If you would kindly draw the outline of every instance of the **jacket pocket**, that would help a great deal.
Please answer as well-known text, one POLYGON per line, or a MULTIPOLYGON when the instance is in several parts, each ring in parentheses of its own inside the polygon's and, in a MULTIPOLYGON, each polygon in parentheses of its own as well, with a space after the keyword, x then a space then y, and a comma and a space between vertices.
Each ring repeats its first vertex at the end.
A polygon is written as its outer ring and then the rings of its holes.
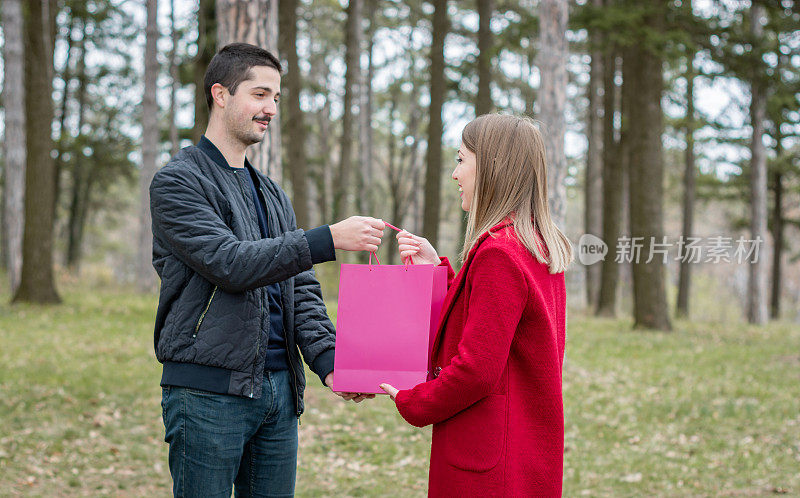
POLYGON ((471 472, 484 472, 496 467, 505 451, 507 434, 507 395, 490 394, 470 407, 444 422, 444 454, 448 463, 454 467, 471 472))
POLYGON ((196 338, 199 331, 202 323, 210 307, 218 288, 219 287, 215 286, 209 298, 205 307, 199 317, 192 336, 194 338, 196 338))

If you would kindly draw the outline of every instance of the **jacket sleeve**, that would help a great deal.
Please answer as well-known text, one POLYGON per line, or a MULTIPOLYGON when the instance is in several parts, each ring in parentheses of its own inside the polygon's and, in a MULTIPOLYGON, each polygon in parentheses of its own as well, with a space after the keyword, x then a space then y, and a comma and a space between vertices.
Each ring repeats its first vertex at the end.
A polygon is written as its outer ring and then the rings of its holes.
POLYGON ((211 204, 200 181, 196 176, 173 167, 168 167, 158 171, 150 185, 150 204, 154 237, 160 238, 181 261, 225 292, 236 293, 279 282, 312 268, 312 260, 308 242, 302 230, 289 231, 278 237, 253 241, 239 240, 211 204))
POLYGON ((491 246, 478 251, 468 270, 470 292, 463 332, 455 355, 448 366, 444 367, 435 379, 418 385, 412 389, 400 391, 396 397, 396 403, 400 413, 410 424, 420 427, 443 421, 474 404, 488 395, 499 381, 506 366, 512 341, 526 304, 528 292, 527 285, 522 271, 509 253, 498 247, 491 246))

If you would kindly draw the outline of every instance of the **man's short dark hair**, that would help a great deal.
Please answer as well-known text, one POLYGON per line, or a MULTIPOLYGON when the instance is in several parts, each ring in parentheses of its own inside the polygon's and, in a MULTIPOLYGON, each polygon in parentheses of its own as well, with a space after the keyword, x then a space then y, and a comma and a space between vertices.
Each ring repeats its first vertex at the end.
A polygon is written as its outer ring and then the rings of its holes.
POLYGON ((221 48, 217 54, 211 60, 204 76, 204 88, 209 112, 212 108, 213 100, 210 88, 217 83, 228 89, 230 94, 234 94, 239 84, 250 77, 250 68, 257 66, 263 66, 272 67, 281 73, 282 69, 279 59, 270 52, 257 46, 245 43, 231 43, 221 48))

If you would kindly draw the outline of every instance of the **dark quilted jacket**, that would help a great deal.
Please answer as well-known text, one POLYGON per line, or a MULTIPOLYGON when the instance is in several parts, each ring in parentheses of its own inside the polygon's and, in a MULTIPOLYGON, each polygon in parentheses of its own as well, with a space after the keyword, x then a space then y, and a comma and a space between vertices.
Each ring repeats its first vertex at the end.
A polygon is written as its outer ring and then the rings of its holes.
POLYGON ((334 257, 328 226, 306 231, 297 228, 294 213, 286 194, 271 179, 259 174, 260 194, 265 197, 270 233, 262 240, 247 177, 247 170, 220 166, 195 145, 182 150, 155 175, 150 187, 153 240, 153 264, 162 281, 155 325, 154 343, 157 359, 165 365, 161 385, 173 385, 169 378, 181 378, 183 386, 254 398, 260 398, 268 337, 269 315, 266 285, 278 282, 282 293, 283 317, 290 368, 294 376, 295 399, 298 417, 302 413, 305 379, 300 353, 314 372, 323 377, 332 370, 335 333, 326 311, 311 265, 334 257), (330 246, 322 255, 309 246, 312 240, 318 248, 321 234, 330 246))

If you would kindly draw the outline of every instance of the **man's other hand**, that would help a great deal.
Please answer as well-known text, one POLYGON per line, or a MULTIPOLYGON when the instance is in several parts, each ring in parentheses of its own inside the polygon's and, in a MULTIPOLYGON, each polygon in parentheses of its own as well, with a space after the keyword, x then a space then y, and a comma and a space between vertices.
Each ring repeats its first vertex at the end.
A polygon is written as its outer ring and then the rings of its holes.
POLYGON ((333 371, 327 375, 325 379, 325 383, 334 393, 342 398, 347 401, 351 400, 358 403, 366 399, 373 399, 376 394, 366 393, 338 392, 333 391, 332 387, 333 379, 333 371))

